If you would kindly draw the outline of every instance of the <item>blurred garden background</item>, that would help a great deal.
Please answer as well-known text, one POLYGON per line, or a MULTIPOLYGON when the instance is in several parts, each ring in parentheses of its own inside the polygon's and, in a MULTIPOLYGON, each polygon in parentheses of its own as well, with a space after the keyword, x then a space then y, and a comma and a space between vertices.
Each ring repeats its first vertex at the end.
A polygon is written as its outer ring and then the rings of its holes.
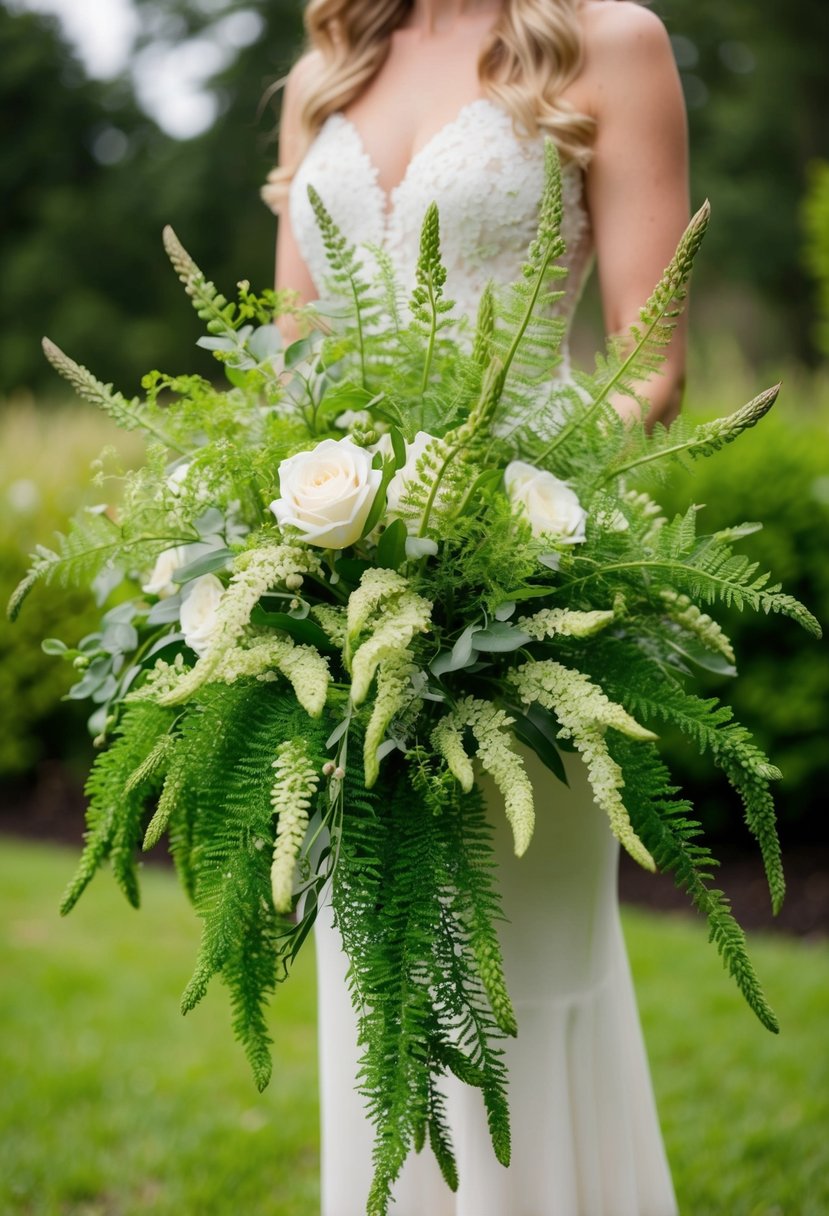
MULTIPOLYGON (((78 504, 102 497, 89 472, 101 449, 114 444, 125 466, 140 457, 139 443, 69 396, 40 353, 43 334, 130 397, 147 370, 211 373, 210 355, 194 345, 201 330, 162 251, 161 228, 169 222, 208 275, 228 294, 242 277, 258 288, 271 283, 275 224, 257 192, 275 158, 279 97, 266 91, 290 67, 301 41, 301 4, 293 0, 0 0, 0 267, 0 590, 6 600, 36 543, 48 543, 78 504)), ((317 1202, 313 971, 310 958, 273 1015, 278 1067, 271 1094, 258 1098, 231 1037, 221 997, 182 1025, 176 1007, 195 945, 195 926, 164 865, 149 866, 147 908, 135 919, 101 877, 66 924, 54 911, 83 829, 83 777, 91 753, 86 704, 64 699, 73 672, 39 647, 44 635, 74 643, 92 628, 97 609, 88 595, 38 588, 15 625, 0 618, 0 831, 2 835, 0 1214, 231 1213, 310 1216, 317 1202)), ((780 1041, 754 1026, 725 978, 700 922, 674 919, 671 883, 623 870, 622 893, 643 907, 627 912, 627 929, 660 1106, 683 1211, 691 1216, 819 1216, 829 1211, 829 1063, 823 1030, 829 1010, 829 849, 823 799, 829 786, 829 660, 823 648, 785 619, 744 619, 735 610, 723 621, 735 642, 742 679, 710 675, 707 691, 728 701, 783 771, 778 800, 790 891, 788 905, 772 930, 760 873, 735 800, 723 777, 669 738, 670 759, 725 863, 719 881, 754 934, 758 965, 784 1026, 780 1041)), ((714 217, 695 272, 687 412, 697 419, 730 411, 780 379, 784 385, 772 415, 715 462, 680 472, 662 496, 668 508, 702 502, 710 530, 741 519, 765 522, 744 547, 827 625, 829 612, 829 92, 826 88, 829 9, 810 0, 795 0, 769 11, 747 0, 653 0, 671 35, 689 106, 693 207, 710 198, 714 217)), ((588 288, 573 340, 577 359, 588 360, 601 337, 596 290, 588 288)))

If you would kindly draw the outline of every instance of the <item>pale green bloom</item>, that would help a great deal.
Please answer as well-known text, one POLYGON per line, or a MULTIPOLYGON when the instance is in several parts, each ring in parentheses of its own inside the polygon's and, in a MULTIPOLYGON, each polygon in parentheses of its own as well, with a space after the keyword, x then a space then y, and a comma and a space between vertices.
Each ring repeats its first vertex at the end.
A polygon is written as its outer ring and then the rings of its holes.
POLYGON ((271 801, 277 820, 271 872, 271 879, 274 908, 281 913, 288 913, 291 909, 294 873, 297 859, 309 824, 309 809, 319 784, 319 772, 308 751, 307 745, 301 737, 283 742, 277 749, 277 757, 273 762, 275 777, 271 792, 271 801))
POLYGON ((613 727, 632 739, 649 741, 657 737, 638 723, 618 704, 609 700, 600 688, 585 675, 551 660, 527 662, 508 676, 525 704, 537 702, 554 713, 560 724, 559 737, 570 738, 584 759, 596 802, 607 813, 612 831, 632 857, 648 870, 655 870, 654 860, 634 831, 621 795, 624 784, 622 770, 609 754, 604 736, 607 727, 613 727))
POLYGON ((402 652, 381 663, 378 668, 376 694, 364 741, 364 768, 366 788, 372 788, 379 775, 379 763, 377 752, 392 719, 410 705, 411 701, 417 697, 411 678, 418 668, 411 661, 407 653, 402 652))
POLYGON ((389 599, 400 594, 408 588, 408 582, 404 577, 391 570, 376 568, 369 568, 364 572, 360 584, 350 595, 347 610, 347 635, 350 645, 354 643, 373 615, 389 599))
POLYGON ((298 701, 310 716, 317 717, 321 714, 325 704, 330 678, 327 661, 313 646, 296 644, 291 638, 272 635, 258 637, 246 648, 235 647, 226 653, 214 673, 213 680, 231 683, 243 676, 254 676, 264 681, 277 679, 277 672, 287 678, 294 688, 298 701))
POLYGON ((531 616, 520 618, 517 626, 536 640, 540 640, 558 635, 584 638, 594 635, 613 621, 616 613, 612 610, 578 611, 557 608, 542 610, 531 616))
POLYGON ((535 819, 533 789, 522 760, 512 747, 512 736, 508 729, 514 720, 490 702, 466 696, 438 724, 432 732, 431 741, 467 793, 472 787, 473 773, 471 761, 463 749, 462 732, 465 727, 471 728, 477 744, 477 756, 486 772, 491 776, 505 800, 505 811, 513 832, 515 855, 522 856, 531 841, 535 819))
POLYGON ((365 699, 378 664, 404 652, 417 633, 429 631, 432 605, 429 601, 409 590, 405 590, 385 606, 384 613, 367 638, 357 649, 351 661, 352 699, 355 705, 361 704, 365 699))
POLYGON ((284 544, 248 550, 239 555, 234 562, 234 573, 216 609, 215 620, 211 629, 209 646, 196 664, 174 691, 163 696, 159 702, 165 706, 183 702, 214 676, 226 655, 236 644, 248 625, 253 608, 265 592, 275 587, 283 587, 289 575, 316 572, 319 568, 319 560, 307 547, 284 544))

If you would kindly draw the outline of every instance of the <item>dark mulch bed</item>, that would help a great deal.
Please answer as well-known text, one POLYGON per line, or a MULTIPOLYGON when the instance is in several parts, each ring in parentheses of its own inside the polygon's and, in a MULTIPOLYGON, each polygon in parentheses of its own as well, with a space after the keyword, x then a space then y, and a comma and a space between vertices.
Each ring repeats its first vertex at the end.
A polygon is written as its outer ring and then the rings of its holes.
MULTIPOLYGON (((715 875, 715 884, 729 896, 737 919, 748 930, 776 931, 813 939, 829 938, 829 846, 783 848, 787 881, 787 898, 779 917, 772 917, 763 871, 757 856, 735 855, 714 847, 722 863, 715 875)), ((35 786, 8 787, 0 800, 0 833, 80 845, 83 830, 84 800, 80 778, 59 764, 48 763, 41 766, 35 786)), ((623 902, 658 910, 694 913, 686 896, 675 887, 670 876, 647 874, 622 853, 620 868, 620 895, 623 902)), ((168 858, 162 842, 147 858, 163 864, 168 858)))

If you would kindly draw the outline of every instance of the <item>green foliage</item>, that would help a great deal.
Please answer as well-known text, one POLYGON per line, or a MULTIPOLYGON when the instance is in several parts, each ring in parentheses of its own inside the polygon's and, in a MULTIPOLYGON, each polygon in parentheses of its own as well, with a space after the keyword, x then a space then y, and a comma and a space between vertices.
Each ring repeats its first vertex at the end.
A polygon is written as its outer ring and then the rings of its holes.
POLYGON ((748 1004, 766 1028, 776 1033, 779 1028, 777 1019, 764 997, 748 955, 745 935, 731 913, 729 904, 722 892, 707 886, 714 863, 708 850, 696 842, 700 825, 690 817, 690 803, 673 798, 667 771, 653 748, 633 748, 623 736, 615 736, 610 743, 611 751, 624 766, 626 781, 625 799, 634 827, 652 853, 659 867, 673 872, 678 883, 691 897, 697 909, 707 917, 710 937, 748 1004))
POLYGON ((161 389, 174 390, 142 469, 127 478, 121 512, 82 516, 56 552, 38 551, 30 578, 137 577, 143 593, 105 616, 79 690, 98 695, 105 752, 92 772, 89 841, 68 907, 109 852, 128 897, 137 899, 133 851, 167 830, 181 878, 204 923, 201 948, 181 1008, 191 1010, 218 973, 230 989, 234 1025, 261 1089, 271 1073, 265 1005, 308 936, 322 888, 331 877, 364 1048, 360 1079, 377 1132, 369 1216, 384 1216, 405 1157, 429 1138, 449 1186, 459 1181, 438 1081, 446 1070, 482 1090, 496 1157, 509 1161, 509 1122, 500 1038, 516 1031, 497 946, 490 843, 464 731, 472 731, 478 760, 502 792, 519 856, 531 841, 534 792, 505 728, 527 740, 553 772, 560 773, 559 740, 580 752, 597 802, 625 848, 648 869, 664 863, 708 918, 713 940, 747 1002, 768 1029, 777 1027, 748 960, 745 940, 719 893, 706 888, 708 854, 690 843, 696 830, 639 717, 666 717, 712 756, 742 797, 747 824, 761 845, 775 909, 784 891, 769 782, 779 775, 728 712, 684 692, 679 672, 732 670, 734 656, 720 626, 700 605, 782 614, 819 637, 816 617, 735 547, 757 527, 748 523, 699 535, 696 504, 668 519, 630 476, 673 457, 717 455, 768 413, 775 389, 730 416, 669 437, 624 425, 609 404, 612 391, 634 395, 661 363, 707 221, 707 207, 694 218, 626 344, 611 343, 593 373, 560 390, 548 374, 564 329, 555 315, 562 206, 558 157, 548 141, 539 227, 516 286, 484 297, 474 338, 463 320, 449 333, 436 209, 425 217, 411 318, 403 324, 388 263, 375 275, 310 190, 337 300, 304 314, 314 326, 328 309, 330 331, 283 351, 268 316, 291 303, 240 284, 237 304, 220 295, 169 231, 166 245, 232 387, 218 394, 199 377, 148 377, 148 401, 125 404, 62 356, 54 357, 72 380, 129 424, 156 419, 161 389), (562 422, 553 437, 543 431, 549 396, 557 399, 562 422), (298 455, 279 467, 278 501, 266 509, 277 455, 298 455), (171 466, 158 434, 172 435, 184 459, 171 466), (360 409, 341 443, 331 437, 360 409))
POLYGON ((136 853, 143 834, 143 816, 147 798, 159 785, 164 773, 154 766, 147 771, 145 780, 134 781, 135 774, 154 752, 161 737, 168 734, 173 720, 172 713, 147 700, 127 708, 116 730, 112 746, 97 757, 87 781, 86 792, 88 799, 86 844, 78 868, 61 901, 61 913, 66 914, 71 910, 104 860, 111 857, 114 876, 130 903, 137 907, 140 901, 136 863, 136 853))
POLYGON ((183 794, 172 810, 169 829, 187 841, 186 867, 195 907, 204 925, 195 971, 181 999, 184 1013, 200 1002, 213 975, 220 973, 231 994, 234 1031, 243 1044, 260 1090, 270 1078, 269 1038, 263 1008, 277 984, 287 978, 292 960, 292 936, 284 918, 274 910, 271 895, 271 863, 275 834, 271 798, 273 763, 280 742, 302 734, 311 750, 321 755, 323 740, 293 700, 256 681, 241 680, 232 686, 210 685, 184 719, 170 772, 176 788, 183 794))
POLYGON ((442 785, 441 805, 431 810, 423 801, 424 783, 435 793, 428 757, 416 757, 412 778, 402 772, 383 793, 366 791, 359 776, 346 780, 347 807, 333 891, 334 912, 352 967, 349 977, 355 1001, 361 1009, 360 1038, 365 1047, 360 1069, 361 1087, 377 1130, 374 1155, 375 1173, 366 1211, 377 1214, 387 1211, 391 1188, 411 1147, 422 1143, 427 1132, 447 1183, 455 1190, 458 1180, 436 1078, 447 1070, 481 1088, 496 1156, 508 1165, 510 1145, 505 1071, 497 1041, 504 1036, 499 1020, 514 1033, 493 923, 500 915, 489 863, 491 834, 479 791, 463 797, 452 786, 442 785))
MULTIPOLYGON (((0 776, 31 780, 40 760, 87 761, 90 747, 80 700, 60 701, 79 674, 41 651, 41 639, 58 636, 73 645, 97 629, 101 615, 88 585, 34 596, 14 624, 0 613, 0 697, 7 708, 0 743, 0 776)), ((65 526, 67 514, 100 498, 101 488, 88 484, 90 460, 116 437, 112 424, 82 408, 63 409, 22 406, 9 408, 0 418, 0 596, 5 602, 25 574, 31 551, 38 541, 65 526)), ((132 435, 120 444, 124 459, 132 461, 137 454, 132 435)))
MULTIPOLYGON (((696 462, 688 476, 677 475, 661 495, 673 509, 691 497, 706 506, 699 516, 712 531, 735 517, 764 520, 763 528, 743 543, 760 569, 772 568, 798 600, 808 603, 820 621, 829 621, 829 575, 824 558, 829 521, 829 461, 826 454, 826 406, 806 413, 805 404, 826 402, 825 385, 820 377, 808 378, 787 377, 779 415, 770 417, 735 448, 721 454, 715 461, 696 462)), ((822 793, 829 778, 829 760, 824 742, 829 725, 829 667, 823 647, 816 650, 808 635, 797 630, 782 632, 778 618, 746 613, 730 607, 717 614, 736 652, 738 668, 749 677, 732 681, 715 672, 699 672, 700 694, 722 696, 733 708, 736 718, 748 722, 761 750, 771 756, 784 775, 778 790, 784 840, 790 844, 821 839, 822 793)), ((728 791, 681 740, 670 733, 664 742, 671 767, 690 791, 707 831, 739 848, 744 839, 730 815, 728 791)), ((746 371, 728 373, 732 379, 746 380, 746 371)), ((706 394, 704 380, 696 391, 701 398, 706 394)))
POLYGON ((805 264, 816 284, 819 315, 815 330, 817 344, 824 354, 829 356, 829 161, 815 161, 810 167, 809 187, 802 204, 802 215, 806 239, 804 251, 805 264))

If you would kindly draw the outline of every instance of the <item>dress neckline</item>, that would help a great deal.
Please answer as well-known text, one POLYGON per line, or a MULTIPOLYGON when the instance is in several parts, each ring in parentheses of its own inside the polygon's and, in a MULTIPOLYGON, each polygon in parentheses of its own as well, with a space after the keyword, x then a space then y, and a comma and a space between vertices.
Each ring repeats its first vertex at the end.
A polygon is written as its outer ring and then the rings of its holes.
POLYGON ((441 126, 414 152, 398 182, 387 191, 380 183, 378 167, 368 150, 359 127, 342 111, 335 111, 324 121, 324 127, 334 120, 347 129, 371 178, 373 186, 382 201, 382 212, 387 225, 395 210, 396 199, 405 189, 416 166, 443 139, 464 123, 471 112, 481 107, 490 108, 499 116, 509 118, 503 107, 490 98, 478 97, 464 104, 453 117, 441 126))

